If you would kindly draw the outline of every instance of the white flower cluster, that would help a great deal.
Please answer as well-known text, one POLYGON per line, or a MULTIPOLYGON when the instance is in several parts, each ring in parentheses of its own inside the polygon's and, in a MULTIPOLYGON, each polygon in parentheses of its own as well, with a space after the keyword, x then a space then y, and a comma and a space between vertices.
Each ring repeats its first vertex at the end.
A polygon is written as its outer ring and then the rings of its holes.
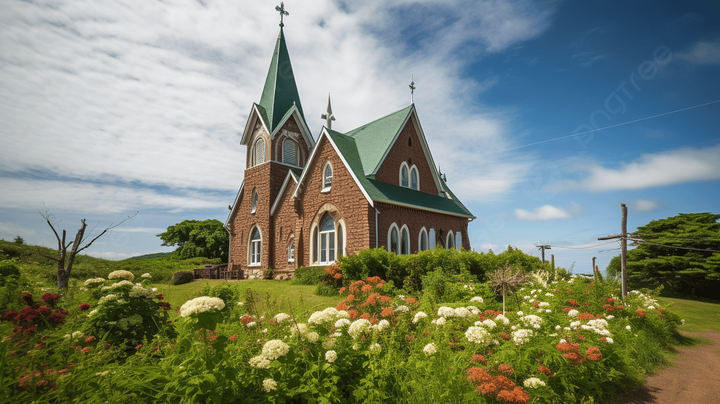
POLYGON ((270 340, 265 343, 262 349, 262 356, 270 360, 274 360, 278 358, 287 354, 290 349, 289 345, 278 339, 273 339, 275 340, 270 340))
POLYGON ((610 337, 606 337, 606 342, 611 344, 614 343, 613 339, 610 337))
POLYGON ((415 315, 412 321, 413 323, 417 323, 420 319, 426 318, 428 317, 427 314, 421 311, 418 311, 415 315))
POLYGON ((273 318, 274 322, 278 324, 283 323, 281 322, 287 321, 292 319, 292 316, 288 314, 284 313, 277 313, 273 318))
POLYGON ((491 330, 496 327, 497 323, 496 325, 495 321, 488 319, 485 320, 481 323, 490 330, 491 330))
POLYGON ((135 278, 135 277, 131 272, 124 270, 117 270, 112 272, 108 275, 108 279, 120 279, 131 280, 135 278))
POLYGON ((474 285, 470 284, 467 284, 463 285, 464 290, 465 289, 469 289, 470 291, 474 291, 474 285))
POLYGON ((98 304, 101 304, 115 300, 117 300, 118 296, 114 294, 109 294, 105 296, 104 296, 99 299, 98 304))
POLYGON ((383 331, 386 328, 390 326, 390 324, 388 320, 384 319, 378 322, 378 324, 372 326, 373 329, 379 332, 383 331))
POLYGON ((270 367, 271 361, 262 355, 259 355, 254 357, 250 359, 248 363, 253 367, 259 369, 267 369, 270 367))
POLYGON ((66 339, 79 339, 84 337, 84 333, 81 331, 76 331, 71 334, 67 334, 63 337, 66 339))
POLYGON ((109 286, 104 286, 100 289, 104 291, 112 290, 121 289, 125 288, 129 290, 131 288, 136 285, 131 282, 127 280, 122 280, 120 281, 115 283, 109 286))
POLYGON ((510 322, 508 318, 505 315, 501 314, 495 317, 495 321, 497 322, 501 322, 505 325, 508 325, 510 322))
POLYGON ((484 303, 484 302, 483 298, 479 296, 476 296, 472 298, 471 297, 470 302, 479 303, 484 303))
POLYGON ((382 352, 382 348, 379 343, 374 343, 369 346, 369 351, 373 354, 378 354, 382 352))
POLYGON ((438 309, 437 315, 440 317, 454 317, 455 315, 455 309, 449 307, 443 306, 438 309))
POLYGON ((135 284, 131 290, 130 291, 129 296, 132 297, 142 297, 151 299, 155 297, 155 296, 154 292, 150 289, 148 289, 139 284, 135 284))
POLYGON ((546 383, 540 379, 535 377, 533 377, 526 379, 523 383, 524 387, 529 388, 537 388, 541 386, 546 386, 546 383))
POLYGON ((318 333, 310 330, 306 324, 302 323, 299 323, 291 325, 290 329, 293 336, 299 335, 309 342, 314 343, 318 341, 319 337, 318 333))
POLYGON ((277 387, 277 383, 274 379, 270 378, 268 378, 263 380, 263 387, 262 387, 265 392, 269 392, 276 389, 277 387))
POLYGON ((408 312, 411 310, 405 305, 400 305, 396 307, 394 311, 404 313, 404 312, 408 312))
POLYGON ((578 310, 573 309, 568 312, 568 316, 573 317, 577 317, 579 314, 578 310))
POLYGON ((530 337, 534 335, 534 331, 527 329, 518 329, 520 330, 513 331, 512 334, 513 341, 514 341, 516 345, 521 345, 529 341, 530 337))
POLYGON ((104 278, 90 278, 85 281, 83 284, 89 288, 93 288, 97 287, 102 284, 104 284, 105 280, 104 278))
POLYGON ((336 343, 336 339, 332 338, 325 341, 323 341, 321 345, 322 345, 323 349, 330 350, 331 350, 335 347, 336 343))
POLYGON ((308 324, 313 324, 320 325, 332 322, 336 320, 338 312, 338 310, 333 307, 329 307, 321 311, 318 311, 313 313, 308 320, 308 324))
POLYGON ((526 326, 530 326, 534 328, 539 329, 544 321, 542 318, 536 315, 528 315, 526 316, 525 316, 520 319, 524 324, 526 326))
POLYGON ((546 302, 540 302, 538 306, 540 308, 545 308, 550 306, 550 303, 546 302))
POLYGON ((439 318, 432 320, 431 323, 435 325, 441 326, 445 324, 446 322, 446 321, 445 317, 439 317, 439 318))
POLYGON ((336 329, 337 329, 350 325, 352 322, 349 320, 345 318, 341 318, 336 321, 334 325, 336 329))
POLYGON ((215 297, 202 296, 188 301, 180 307, 180 313, 181 317, 186 317, 190 315, 203 313, 214 309, 221 310, 225 307, 225 303, 222 299, 215 297))
POLYGON ((332 363, 336 360, 338 356, 335 350, 328 350, 325 355, 325 358, 327 362, 332 363))
POLYGON ((148 279, 152 278, 151 274, 149 273, 145 273, 141 275, 142 278, 146 278, 148 279))
POLYGON ((465 338, 470 342, 483 345, 489 345, 492 341, 492 337, 484 327, 472 326, 474 327, 469 327, 465 333, 465 338))
POLYGON ((351 324, 348 330, 349 335, 354 339, 356 339, 366 332, 371 327, 371 323, 365 319, 358 319, 351 324))
POLYGON ((423 352, 428 356, 430 356, 436 353, 437 353, 437 349, 434 343, 429 343, 423 348, 423 352))

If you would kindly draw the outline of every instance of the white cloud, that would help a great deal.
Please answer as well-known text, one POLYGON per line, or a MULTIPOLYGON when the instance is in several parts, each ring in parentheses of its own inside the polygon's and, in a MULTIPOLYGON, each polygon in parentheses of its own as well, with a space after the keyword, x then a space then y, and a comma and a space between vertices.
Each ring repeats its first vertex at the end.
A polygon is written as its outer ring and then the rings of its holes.
POLYGON ((701 64, 720 65, 720 39, 712 42, 705 41, 696 43, 685 53, 678 53, 675 55, 677 58, 685 60, 693 64, 701 64))
POLYGON ((647 212, 658 210, 662 206, 656 202, 652 200, 643 199, 639 199, 630 202, 629 204, 631 209, 636 211, 647 212))
POLYGON ((489 243, 482 243, 480 246, 480 250, 482 251, 497 250, 497 248, 500 246, 495 244, 489 243))
POLYGON ((570 180, 563 184, 571 188, 579 188, 594 191, 609 191, 652 188, 691 182, 716 180, 720 178, 720 145, 701 149, 685 148, 653 154, 644 154, 635 162, 627 163, 618 168, 608 168, 597 164, 579 169, 587 173, 587 177, 579 181, 570 180))
POLYGON ((531 221, 542 221, 553 220, 570 219, 574 216, 566 209, 560 208, 550 205, 544 205, 533 210, 532 212, 524 209, 515 209, 515 217, 520 220, 531 221))
MULTIPOLYGON (((10 0, 0 10, 0 136, 4 142, 0 152, 0 173, 18 179, 0 181, 13 191, 0 197, 0 206, 22 208, 56 200, 65 209, 123 212, 150 206, 173 211, 223 207, 233 199, 212 193, 236 192, 242 181, 245 151, 238 143, 250 106, 259 99, 277 32, 277 15, 267 3, 220 1, 198 2, 151 2, 136 0, 94 2, 87 0, 58 1, 51 4, 10 0)), ((460 76, 463 67, 489 52, 499 52, 522 41, 536 37, 548 28, 553 11, 530 2, 411 1, 340 4, 329 0, 317 0, 289 10, 285 32, 305 113, 314 135, 323 123, 318 117, 325 107, 327 92, 332 92, 337 130, 348 130, 408 105, 408 77, 413 72, 418 88, 415 101, 436 162, 450 175, 450 185, 462 199, 506 195, 520 179, 525 162, 499 162, 499 157, 476 158, 478 151, 505 149, 512 111, 477 106, 477 97, 498 79, 491 76, 482 84, 460 76), (414 26, 423 40, 409 47, 404 32, 414 26), (405 14, 417 9, 422 25, 405 14), (477 180, 466 182, 459 179, 473 176, 477 180)))
POLYGON ((143 253, 127 253, 107 251, 102 252, 88 251, 87 255, 99 258, 110 260, 121 260, 132 257, 143 255, 143 253))

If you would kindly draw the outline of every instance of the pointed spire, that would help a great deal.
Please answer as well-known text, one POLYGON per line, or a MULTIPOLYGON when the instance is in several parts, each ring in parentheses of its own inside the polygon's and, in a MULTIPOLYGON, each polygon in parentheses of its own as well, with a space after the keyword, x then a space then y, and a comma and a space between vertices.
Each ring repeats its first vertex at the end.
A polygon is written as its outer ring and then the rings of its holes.
POLYGON ((325 119, 326 121, 326 126, 328 129, 332 129, 332 121, 336 121, 335 117, 332 112, 330 97, 330 94, 328 94, 328 102, 327 111, 326 113, 321 115, 321 119, 325 119))
POLYGON ((279 25, 281 28, 284 27, 283 18, 283 16, 285 16, 289 15, 289 12, 286 11, 284 7, 284 2, 281 2, 280 6, 276 6, 275 9, 277 11, 280 13, 280 23, 279 25))
POLYGON ((279 33, 259 105, 261 111, 264 115, 263 117, 270 131, 273 132, 280 121, 287 112, 295 105, 303 119, 305 119, 298 92, 284 36, 283 28, 281 27, 279 33))

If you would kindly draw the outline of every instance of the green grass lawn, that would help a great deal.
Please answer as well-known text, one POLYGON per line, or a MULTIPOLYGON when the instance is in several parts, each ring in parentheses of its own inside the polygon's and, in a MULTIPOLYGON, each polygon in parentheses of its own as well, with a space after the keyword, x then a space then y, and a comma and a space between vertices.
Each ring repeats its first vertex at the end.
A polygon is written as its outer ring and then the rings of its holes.
POLYGON ((332 297, 318 296, 314 294, 315 286, 293 284, 287 281, 259 280, 246 280, 235 282, 229 282, 222 280, 210 280, 208 281, 198 281, 181 285, 156 284, 157 292, 165 295, 165 301, 170 303, 173 311, 180 308, 186 301, 202 295, 203 288, 207 285, 213 287, 219 284, 227 283, 238 290, 240 301, 247 303, 249 289, 254 292, 257 299, 256 305, 259 315, 272 316, 282 311, 303 318, 307 317, 312 313, 330 306, 334 306, 343 298, 339 297, 332 297))
POLYGON ((671 310, 685 320, 685 324, 679 327, 679 331, 695 332, 699 332, 711 330, 720 331, 720 303, 712 303, 676 298, 663 297, 660 300, 671 304, 670 309, 671 310))

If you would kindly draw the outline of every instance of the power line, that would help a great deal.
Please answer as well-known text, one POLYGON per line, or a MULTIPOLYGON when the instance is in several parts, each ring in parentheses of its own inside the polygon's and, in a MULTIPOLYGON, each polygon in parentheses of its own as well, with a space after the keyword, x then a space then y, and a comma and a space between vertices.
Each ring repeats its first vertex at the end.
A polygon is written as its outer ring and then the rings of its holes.
POLYGON ((668 245, 650 242, 640 239, 632 239, 630 240, 638 242, 642 244, 646 244, 663 247, 677 249, 690 250, 694 251, 711 252, 715 252, 720 253, 720 250, 702 249, 697 248, 687 247, 668 245))
POLYGON ((647 120, 656 118, 681 112, 702 107, 720 102, 720 99, 714 101, 683 108, 655 115, 634 120, 605 127, 582 132, 544 140, 528 144, 482 154, 480 156, 495 154, 527 147, 563 139, 579 136, 584 134, 597 132, 604 130, 618 127, 647 120))

